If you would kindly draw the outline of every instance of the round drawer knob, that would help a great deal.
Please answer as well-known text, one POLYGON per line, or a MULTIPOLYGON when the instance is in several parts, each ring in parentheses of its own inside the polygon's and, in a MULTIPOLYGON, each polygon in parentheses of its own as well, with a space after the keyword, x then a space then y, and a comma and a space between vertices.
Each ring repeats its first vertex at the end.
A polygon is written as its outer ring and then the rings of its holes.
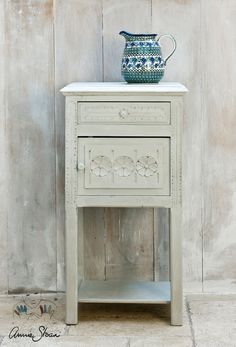
POLYGON ((85 166, 84 163, 80 162, 79 164, 78 162, 78 170, 84 170, 85 166))
POLYGON ((122 109, 119 113, 120 117, 123 119, 128 115, 128 111, 126 109, 122 109))

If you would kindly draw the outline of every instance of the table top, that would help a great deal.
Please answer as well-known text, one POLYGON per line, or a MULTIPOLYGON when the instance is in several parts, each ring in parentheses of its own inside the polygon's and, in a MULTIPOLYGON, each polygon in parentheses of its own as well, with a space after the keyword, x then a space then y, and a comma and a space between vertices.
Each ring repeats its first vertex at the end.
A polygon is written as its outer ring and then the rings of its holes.
POLYGON ((174 82, 161 82, 157 84, 129 84, 125 82, 74 82, 69 84, 60 90, 64 95, 90 94, 105 93, 148 93, 167 94, 180 95, 185 93, 188 91, 186 87, 180 83, 174 82))

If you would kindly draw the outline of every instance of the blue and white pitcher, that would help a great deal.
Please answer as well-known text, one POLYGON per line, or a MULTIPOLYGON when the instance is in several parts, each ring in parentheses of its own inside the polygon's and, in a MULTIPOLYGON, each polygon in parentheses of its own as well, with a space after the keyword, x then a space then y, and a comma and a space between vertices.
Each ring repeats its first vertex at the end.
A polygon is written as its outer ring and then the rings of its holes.
POLYGON ((122 30, 119 34, 123 36, 126 40, 124 52, 123 54, 121 71, 123 78, 129 83, 157 83, 163 78, 167 60, 172 56, 176 49, 176 42, 173 36, 168 34, 162 35, 156 40, 157 34, 132 34, 122 30), (160 40, 165 37, 171 39, 173 43, 173 48, 171 52, 167 57, 163 58, 160 44, 160 40))

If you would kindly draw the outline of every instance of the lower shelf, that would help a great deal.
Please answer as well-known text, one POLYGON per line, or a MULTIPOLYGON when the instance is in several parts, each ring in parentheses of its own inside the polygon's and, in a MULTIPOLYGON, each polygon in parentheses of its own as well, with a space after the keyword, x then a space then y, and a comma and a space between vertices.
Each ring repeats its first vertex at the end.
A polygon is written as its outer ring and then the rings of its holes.
POLYGON ((90 281, 84 280, 81 284, 79 288, 78 297, 78 302, 85 303, 170 303, 170 282, 166 281, 156 282, 126 281, 111 280, 107 281, 90 281))

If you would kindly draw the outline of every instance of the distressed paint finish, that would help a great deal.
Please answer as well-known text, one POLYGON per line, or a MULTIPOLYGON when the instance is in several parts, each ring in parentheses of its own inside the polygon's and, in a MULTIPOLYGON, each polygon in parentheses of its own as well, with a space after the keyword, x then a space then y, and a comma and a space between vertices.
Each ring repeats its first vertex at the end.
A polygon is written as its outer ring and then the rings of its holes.
POLYGON ((204 241, 203 246, 204 291, 218 291, 216 280, 224 280, 227 285, 223 291, 230 291, 235 290, 236 269, 235 264, 236 236, 236 161, 236 101, 235 97, 236 85, 236 68, 235 64, 236 50, 236 34, 235 30, 236 12, 236 4, 234 0, 224 1, 211 1, 202 2, 202 51, 208 62, 203 70, 203 95, 204 135, 202 139, 204 146, 203 158, 204 164, 204 169, 203 173, 204 181, 204 241), (219 55, 219 47, 222 43, 222 51, 219 55), (217 17, 217 26, 214 24, 217 17))
MULTIPOLYGON (((158 303, 171 301, 171 325, 182 325, 182 307, 183 303, 182 276, 182 152, 181 144, 182 138, 183 94, 188 91, 183 85, 176 83, 163 83, 158 86, 143 85, 131 86, 121 82, 113 83, 77 83, 68 85, 60 91, 66 96, 66 105, 73 103, 72 107, 66 106, 66 261, 66 324, 77 324, 78 314, 78 302, 153 302, 158 303), (105 281, 86 281, 79 270, 79 275, 82 280, 78 291, 78 278, 77 258, 83 253, 83 244, 78 245, 82 248, 77 250, 77 225, 75 215, 76 209, 89 206, 102 207, 136 207, 141 208, 145 206, 167 207, 167 203, 170 208, 170 269, 171 283, 153 282, 153 226, 148 227, 144 217, 148 210, 153 215, 152 210, 122 209, 118 209, 118 215, 106 229, 105 250, 105 281), (146 113, 141 104, 147 100, 158 103, 165 100, 171 104, 171 123, 165 126, 154 121, 152 127, 146 128, 149 120, 139 125, 134 118, 130 125, 124 124, 122 118, 114 125, 108 121, 105 127, 103 138, 99 137, 101 125, 97 124, 97 119, 87 125, 79 123, 75 105, 85 99, 92 109, 93 101, 100 102, 106 112, 107 106, 103 101, 109 99, 118 104, 132 99, 142 117, 146 117, 146 113), (130 163, 121 166, 122 170, 115 173, 117 154, 121 158, 125 152, 130 163), (139 170, 142 155, 155 161, 150 164, 143 164, 144 171, 139 170), (118 287, 116 279, 128 279, 127 283, 118 287), (80 137, 79 128, 87 128, 86 136, 80 137), (124 135, 117 139, 117 129, 124 135), (152 136, 154 127, 157 138, 152 136), (159 189, 153 195, 157 184, 159 189), (142 129, 146 129, 146 139, 142 129), (101 156, 104 161, 96 161, 101 156), (142 282, 149 278, 152 282, 142 282), (134 127, 137 131, 132 135, 134 127), (150 202, 156 198, 155 204, 150 202), (91 206, 91 197, 94 202, 91 206), (167 186, 167 190, 161 189, 167 186), (111 179, 112 185, 108 184, 111 179)), ((99 247, 99 243, 90 256, 84 258, 84 262, 92 258, 99 247)), ((109 216, 106 214, 105 223, 109 222, 109 216)), ((96 244, 96 239, 89 239, 96 244)), ((83 118, 82 110, 79 118, 83 118)))
POLYGON ((7 263, 8 259, 7 248, 7 168, 6 145, 6 135, 5 102, 5 58, 6 58, 4 54, 5 50, 5 18, 4 3, 2 0, 0 3, 0 64, 0 126, 0 171, 1 172, 0 179, 0 196, 2 197, 0 201, 0 275, 1 273, 0 282, 0 293, 6 293, 8 289, 8 280, 7 263))
MULTIPOLYGON (((170 81, 177 80, 185 84, 190 92, 185 99, 185 109, 183 139, 183 226, 184 248, 184 276, 186 291, 191 287, 196 291, 201 291, 202 273, 202 263, 201 208, 202 202, 201 179, 201 157, 202 153, 201 148, 202 144, 201 129, 201 70, 202 66, 200 62, 200 37, 198 37, 200 32, 200 2, 192 0, 187 1, 169 0, 171 1, 153 0, 152 17, 153 26, 151 31, 161 34, 170 33, 176 38, 177 44, 177 50, 167 63, 166 72, 163 80, 170 81)), ((163 56, 167 55, 172 45, 163 39, 163 56)))
POLYGON ((7 120, 7 134, 9 171, 8 210, 8 259, 9 291, 29 291, 37 289, 48 291, 56 289, 56 244, 55 221, 55 159, 54 136, 54 112, 53 43, 53 0, 47 0, 39 1, 33 0, 31 1, 6 1, 6 38, 7 42, 6 59, 6 68, 8 72, 6 80, 7 120))
MULTIPOLYGON (((64 164, 65 141, 64 134, 65 124, 64 119, 65 115, 64 100, 63 96, 59 92, 60 88, 71 81, 92 81, 101 80, 102 76, 102 2, 99 0, 69 0, 65 1, 61 0, 55 0, 55 99, 56 113, 55 117, 56 165, 56 195, 57 217, 57 286, 58 290, 65 290, 64 277, 64 269, 65 265, 64 256, 64 172, 65 167, 64 164)), ((93 212, 86 211, 86 216, 89 220, 93 218, 93 212)), ((99 221, 95 222, 99 231, 100 226, 99 221)), ((87 224, 85 219, 85 226, 87 224)))

